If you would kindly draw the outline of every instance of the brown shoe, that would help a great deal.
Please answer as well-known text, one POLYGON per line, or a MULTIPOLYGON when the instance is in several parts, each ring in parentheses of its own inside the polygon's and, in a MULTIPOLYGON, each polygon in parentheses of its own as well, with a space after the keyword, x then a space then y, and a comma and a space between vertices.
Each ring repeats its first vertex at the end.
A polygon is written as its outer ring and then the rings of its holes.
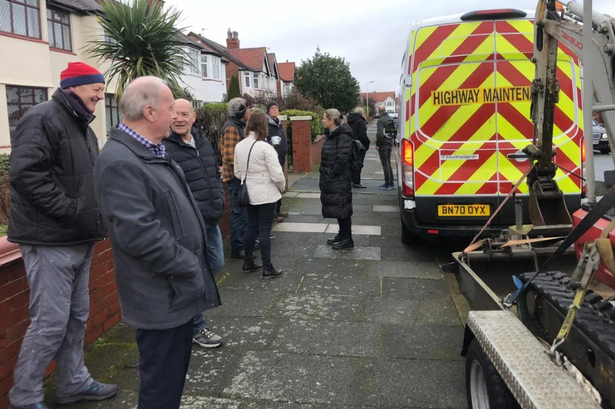
POLYGON ((278 216, 283 217, 283 218, 288 217, 289 213, 287 212, 282 212, 278 213, 278 216))
POLYGON ((285 218, 283 216, 279 216, 274 220, 277 222, 282 222, 285 218))

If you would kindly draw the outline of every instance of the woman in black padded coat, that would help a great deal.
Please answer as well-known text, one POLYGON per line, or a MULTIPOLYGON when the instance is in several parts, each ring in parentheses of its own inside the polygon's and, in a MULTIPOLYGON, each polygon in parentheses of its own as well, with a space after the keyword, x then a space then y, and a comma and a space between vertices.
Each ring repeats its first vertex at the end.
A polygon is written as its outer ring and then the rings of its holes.
POLYGON ((323 122, 325 130, 326 139, 321 152, 320 179, 319 185, 321 193, 322 213, 324 218, 337 218, 339 226, 339 232, 335 237, 327 240, 327 244, 331 244, 333 249, 344 249, 354 247, 351 231, 351 217, 353 212, 352 203, 352 175, 350 162, 352 158, 353 146, 353 132, 351 127, 345 123, 344 118, 337 109, 329 109, 324 113, 323 122))

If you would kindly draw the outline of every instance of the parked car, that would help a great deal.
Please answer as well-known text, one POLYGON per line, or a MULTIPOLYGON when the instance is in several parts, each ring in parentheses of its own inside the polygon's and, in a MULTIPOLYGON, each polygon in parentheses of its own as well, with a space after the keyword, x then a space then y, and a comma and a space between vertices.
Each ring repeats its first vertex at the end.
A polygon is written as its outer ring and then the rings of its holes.
POLYGON ((595 150, 599 150, 601 153, 606 154, 610 152, 610 148, 608 139, 605 128, 600 124, 593 120, 593 126, 592 130, 593 136, 593 145, 595 150))
POLYGON ((390 117, 394 119, 398 119, 398 113, 394 112, 393 113, 389 113, 390 117))

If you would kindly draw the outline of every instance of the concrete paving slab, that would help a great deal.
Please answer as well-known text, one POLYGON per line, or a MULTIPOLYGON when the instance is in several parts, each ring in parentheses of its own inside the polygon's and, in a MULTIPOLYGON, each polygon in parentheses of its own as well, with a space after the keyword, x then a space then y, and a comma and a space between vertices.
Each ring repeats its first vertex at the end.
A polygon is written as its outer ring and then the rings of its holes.
POLYGON ((242 352, 238 350, 224 349, 224 347, 213 349, 194 347, 192 352, 190 366, 186 378, 184 390, 184 395, 195 395, 217 397, 221 396, 224 389, 229 385, 232 378, 236 373, 236 369, 243 356, 242 352))
POLYGON ((371 392, 365 394, 364 399, 362 403, 366 405, 414 408, 418 407, 435 408, 466 409, 467 405, 465 394, 465 366, 463 362, 449 362, 425 360, 374 360, 364 366, 365 376, 371 392))
POLYGON ((321 294, 342 295, 355 295, 380 296, 380 279, 377 277, 369 277, 350 269, 345 269, 334 272, 313 271, 306 274, 300 288, 300 292, 317 292, 321 294))
MULTIPOLYGON (((261 270, 250 273, 241 272, 242 264, 238 264, 236 270, 228 273, 218 279, 218 283, 219 289, 230 290, 249 291, 258 290, 273 292, 289 292, 296 291, 302 279, 302 270, 296 271, 293 267, 294 260, 283 257, 276 257, 275 251, 272 257, 276 267, 284 270, 284 275, 280 279, 272 280, 261 280, 262 272, 261 270)), ((257 254, 257 262, 260 262, 260 254, 257 254)))
POLYGON ((292 198, 297 197, 299 193, 298 192, 294 192, 290 191, 285 193, 284 192, 283 197, 285 197, 292 198))
MULTIPOLYGON (((235 316, 258 317, 263 317, 273 301, 275 297, 275 293, 271 292, 255 291, 238 291, 228 290, 221 296, 222 304, 220 307, 208 310, 205 313, 206 317, 223 316, 235 316)), ((255 280, 260 280, 260 277, 255 277, 255 280)))
POLYGON ((443 280, 421 279, 394 277, 384 277, 382 280, 382 290, 384 298, 396 298, 416 300, 429 300, 450 298, 450 294, 443 280))
POLYGON ((307 320, 354 321, 365 321, 362 317, 365 304, 366 297, 356 296, 326 295, 315 293, 303 293, 299 294, 281 294, 275 301, 269 310, 267 315, 267 319, 277 319, 282 318, 286 319, 307 320))
POLYGON ((323 219, 321 215, 319 210, 313 212, 313 214, 307 213, 294 215, 290 215, 281 222, 275 222, 274 227, 283 223, 286 224, 292 223, 293 224, 304 223, 323 224, 323 219))
MULTIPOLYGON (((434 256, 429 249, 419 247, 402 249, 395 247, 383 247, 382 249, 381 256, 383 260, 403 262, 418 262, 422 261, 427 262, 434 260, 434 256)), ((399 227, 395 226, 395 230, 399 227)))
MULTIPOLYGON (((352 224, 352 235, 381 235, 381 227, 373 225, 358 225, 352 224)), ((329 224, 328 229, 327 227, 326 233, 337 234, 339 228, 338 224, 329 224)))
POLYGON ((368 274, 380 277, 420 278, 425 279, 442 279, 442 273, 438 265, 434 262, 419 262, 413 263, 382 260, 379 262, 368 262, 367 265, 368 274))
POLYGON ((238 374, 233 379, 230 386, 224 390, 224 395, 233 398, 251 398, 303 403, 336 404, 361 404, 361 385, 357 382, 353 382, 355 366, 360 364, 357 358, 339 357, 310 356, 265 352, 248 352, 239 366, 238 374), (345 382, 338 382, 343 378, 345 382))
POLYGON ((379 205, 374 205, 373 207, 373 211, 376 212, 391 212, 400 214, 399 213, 399 206, 379 205))
POLYGON ((287 321, 282 327, 274 342, 273 349, 275 351, 301 354, 335 356, 375 357, 380 354, 381 346, 381 332, 379 324, 350 322, 294 321, 287 321))
POLYGON ((284 222, 276 224, 274 228, 273 226, 272 232, 293 232, 316 233, 324 233, 328 226, 327 224, 311 223, 301 223, 284 222))
POLYGON ((420 301, 415 324, 418 325, 435 325, 460 326, 461 324, 459 313, 451 299, 443 299, 441 300, 426 300, 420 301))
POLYGON ((320 199, 320 193, 299 193, 297 197, 304 199, 320 199))
POLYGON ((343 271, 350 271, 357 277, 367 277, 367 266, 365 261, 354 260, 350 259, 331 259, 311 258, 313 259, 302 260, 298 260, 295 268, 297 271, 301 271, 305 274, 313 273, 320 274, 325 274, 343 271))
MULTIPOLYGON (((334 233, 326 233, 312 234, 307 237, 307 243, 318 246, 326 243, 327 239, 334 237, 337 233, 337 229, 334 233)), ((370 236, 364 235, 354 235, 353 239, 355 247, 370 247, 370 236)), ((375 237, 380 237, 378 236, 372 236, 375 237)))
POLYGON ((365 317, 368 322, 381 323, 408 325, 412 325, 417 321, 419 314, 419 306, 420 302, 415 300, 411 300, 388 298, 379 298, 371 298, 366 301, 365 312, 365 317))
MULTIPOLYGON (((206 315, 205 318, 210 329, 211 329, 223 338, 223 345, 220 349, 235 351, 260 350, 269 350, 280 328, 280 323, 276 321, 252 317, 216 317, 210 320, 206 315)), ((200 346, 194 345, 194 350, 203 350, 200 346)))
POLYGON ((461 326, 423 326, 419 327, 393 324, 384 324, 382 330, 382 340, 385 356, 392 358, 413 359, 452 360, 463 360, 460 354, 462 346, 464 331, 461 326))
POLYGON ((355 247, 351 249, 335 250, 329 245, 324 244, 317 247, 314 257, 319 258, 345 259, 368 260, 380 260, 380 248, 376 247, 355 247))
POLYGON ((186 395, 182 397, 181 408, 184 409, 239 409, 242 401, 236 401, 228 399, 223 399, 200 396, 194 396, 186 395))

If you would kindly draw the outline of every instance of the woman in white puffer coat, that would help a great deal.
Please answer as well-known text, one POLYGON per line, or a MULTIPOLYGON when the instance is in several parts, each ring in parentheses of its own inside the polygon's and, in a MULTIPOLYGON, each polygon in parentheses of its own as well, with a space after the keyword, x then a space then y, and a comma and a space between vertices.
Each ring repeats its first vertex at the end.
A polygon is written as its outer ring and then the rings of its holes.
POLYGON ((243 268, 244 273, 263 269, 263 279, 275 278, 282 275, 284 271, 275 269, 271 261, 271 243, 270 236, 276 204, 285 188, 285 178, 275 148, 263 140, 268 136, 268 119, 265 113, 259 109, 252 109, 247 123, 245 132, 248 136, 236 145, 234 157, 234 174, 240 180, 245 180, 248 192, 250 203, 247 208, 248 222, 244 239, 245 258, 243 268), (257 236, 258 235, 263 266, 254 263, 254 249, 257 236))

